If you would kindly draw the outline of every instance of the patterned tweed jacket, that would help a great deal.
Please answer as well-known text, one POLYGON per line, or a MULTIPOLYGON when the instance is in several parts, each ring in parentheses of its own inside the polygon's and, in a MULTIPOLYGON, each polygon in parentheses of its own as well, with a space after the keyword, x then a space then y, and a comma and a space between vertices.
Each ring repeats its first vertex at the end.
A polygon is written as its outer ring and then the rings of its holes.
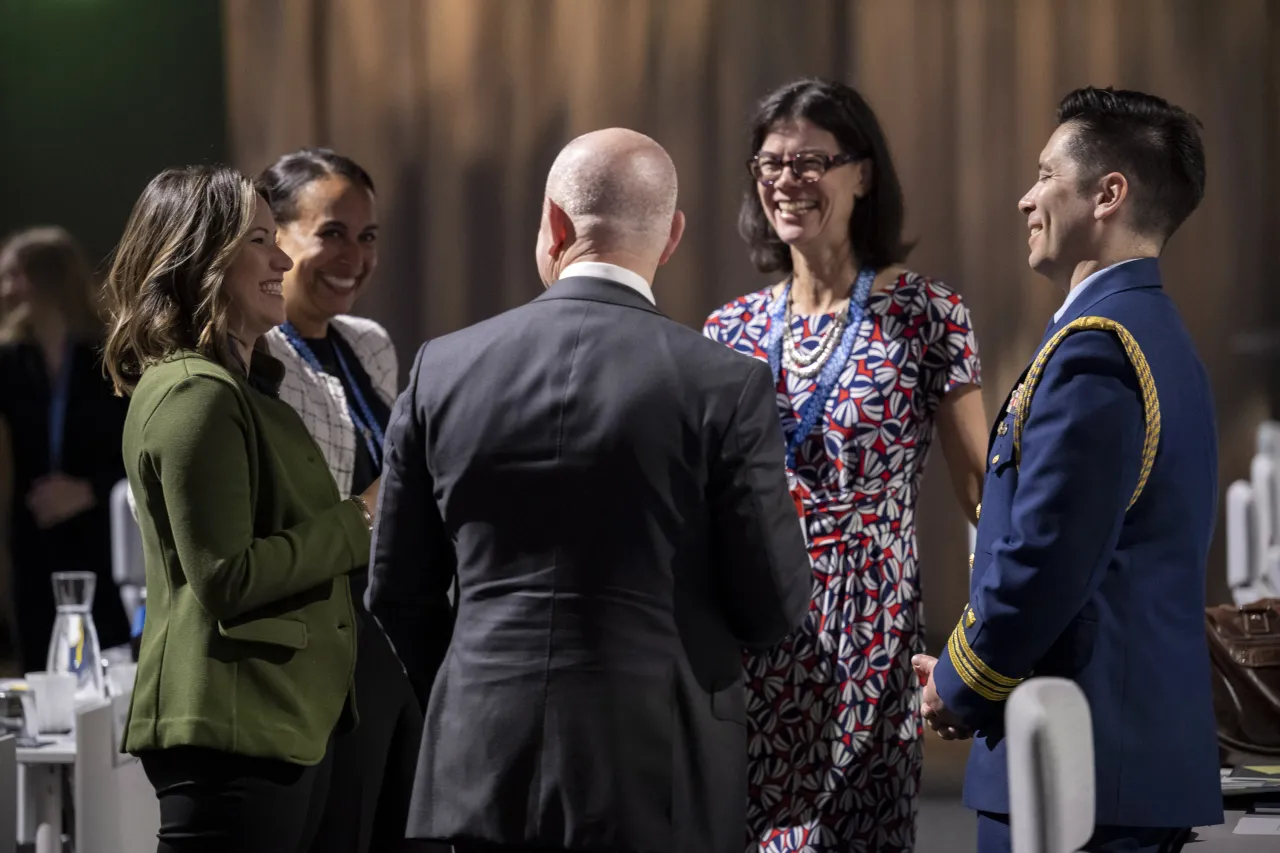
MULTIPOLYGON (((320 447, 341 494, 350 494, 354 464, 356 433, 350 417, 345 391, 339 378, 315 370, 293 349, 280 329, 275 328, 265 335, 271 355, 286 365, 287 372, 279 391, 279 397, 295 409, 320 447)), ((341 314, 331 320, 331 327, 349 346, 368 375, 375 390, 388 406, 393 406, 397 395, 398 365, 396 352, 388 334, 382 326, 369 319, 341 314)))

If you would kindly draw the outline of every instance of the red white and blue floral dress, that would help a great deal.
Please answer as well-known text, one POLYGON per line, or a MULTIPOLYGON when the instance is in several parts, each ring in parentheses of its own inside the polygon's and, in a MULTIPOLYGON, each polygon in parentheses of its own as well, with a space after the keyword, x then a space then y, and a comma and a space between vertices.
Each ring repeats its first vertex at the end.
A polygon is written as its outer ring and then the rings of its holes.
MULTIPOLYGON (((909 660, 924 648, 916 551, 915 518, 918 490, 940 400, 952 389, 980 382, 980 363, 968 311, 954 289, 909 271, 885 291, 871 294, 851 353, 816 428, 797 449, 795 469, 787 471, 802 517, 813 570, 813 597, 805 625, 771 651, 746 655, 749 755, 749 849, 770 853, 883 853, 912 851, 921 754, 920 686, 909 660)), ((711 314, 703 334, 765 362, 774 293, 769 289, 743 296, 711 314)), ((778 387, 778 409, 786 432, 798 421, 797 411, 818 386, 818 378, 804 379, 782 368, 778 387)), ((814 349, 837 315, 792 316, 791 331, 801 349, 814 349)))

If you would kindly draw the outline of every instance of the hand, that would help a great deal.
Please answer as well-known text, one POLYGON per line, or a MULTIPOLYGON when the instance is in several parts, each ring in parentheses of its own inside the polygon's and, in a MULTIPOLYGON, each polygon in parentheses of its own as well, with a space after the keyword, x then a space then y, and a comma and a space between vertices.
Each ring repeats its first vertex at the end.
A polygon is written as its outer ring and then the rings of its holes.
POLYGON ((944 740, 967 739, 974 733, 952 712, 946 708, 937 691, 933 679, 933 673, 938 658, 921 654, 913 657, 912 662, 913 668, 923 684, 922 715, 931 728, 944 740))
POLYGON ((380 484, 381 476, 377 477, 361 495, 367 506, 372 517, 376 520, 378 509, 378 501, 380 489, 380 484))
POLYGON ((53 473, 38 479, 26 497, 26 503, 40 529, 48 529, 88 510, 97 503, 91 484, 86 479, 70 477, 62 473, 53 473))

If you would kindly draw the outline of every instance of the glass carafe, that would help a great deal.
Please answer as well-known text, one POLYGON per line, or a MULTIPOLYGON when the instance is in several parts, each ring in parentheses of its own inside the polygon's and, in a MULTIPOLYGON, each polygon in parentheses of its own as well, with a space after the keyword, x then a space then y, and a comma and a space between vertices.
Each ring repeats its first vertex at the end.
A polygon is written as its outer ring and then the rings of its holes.
POLYGON ((93 572, 56 572, 51 575, 57 612, 56 619, 47 657, 47 670, 56 673, 70 673, 77 676, 76 700, 78 705, 87 700, 104 698, 106 694, 99 641, 92 613, 97 578, 93 572))

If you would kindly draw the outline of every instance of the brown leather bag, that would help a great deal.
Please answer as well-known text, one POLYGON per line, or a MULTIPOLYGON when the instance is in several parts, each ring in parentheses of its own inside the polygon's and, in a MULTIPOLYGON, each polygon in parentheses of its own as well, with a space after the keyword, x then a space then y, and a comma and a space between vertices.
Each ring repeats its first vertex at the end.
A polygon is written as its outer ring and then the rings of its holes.
POLYGON ((1206 626, 1211 657, 1214 705, 1220 746, 1225 749, 1263 756, 1280 756, 1280 599, 1271 598, 1240 606, 1220 605, 1206 608, 1206 626))

